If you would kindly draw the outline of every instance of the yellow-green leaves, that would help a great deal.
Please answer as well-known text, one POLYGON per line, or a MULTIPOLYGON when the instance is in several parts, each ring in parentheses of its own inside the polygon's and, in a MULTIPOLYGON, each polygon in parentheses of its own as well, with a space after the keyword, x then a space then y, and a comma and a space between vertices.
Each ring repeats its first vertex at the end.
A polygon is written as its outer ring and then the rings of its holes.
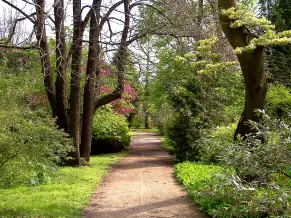
POLYGON ((244 26, 249 27, 254 27, 252 28, 260 27, 266 30, 273 29, 275 29, 275 26, 268 20, 264 17, 262 18, 258 18, 251 12, 239 8, 235 8, 233 7, 227 10, 223 10, 222 9, 221 14, 224 15, 228 17, 233 21, 230 25, 231 28, 236 28, 244 26))
POLYGON ((221 11, 221 14, 226 16, 230 18, 232 22, 231 21, 230 28, 236 28, 245 27, 247 32, 245 34, 246 39, 245 39, 247 46, 243 47, 239 47, 235 49, 235 53, 238 54, 254 50, 256 47, 263 46, 263 47, 267 46, 276 45, 276 46, 283 45, 291 43, 291 30, 278 33, 275 30, 275 26, 268 20, 264 17, 262 18, 258 18, 251 12, 245 10, 240 7, 234 8, 233 7, 229 9, 221 11))
POLYGON ((220 62, 220 55, 216 53, 213 52, 213 49, 217 41, 217 37, 212 37, 212 38, 204 40, 197 41, 195 44, 196 46, 196 51, 194 52, 188 53, 182 56, 176 56, 175 60, 178 65, 182 66, 186 64, 189 64, 190 68, 194 71, 192 72, 197 72, 196 75, 206 74, 211 73, 216 73, 223 72, 227 71, 230 67, 237 65, 237 62, 220 62))

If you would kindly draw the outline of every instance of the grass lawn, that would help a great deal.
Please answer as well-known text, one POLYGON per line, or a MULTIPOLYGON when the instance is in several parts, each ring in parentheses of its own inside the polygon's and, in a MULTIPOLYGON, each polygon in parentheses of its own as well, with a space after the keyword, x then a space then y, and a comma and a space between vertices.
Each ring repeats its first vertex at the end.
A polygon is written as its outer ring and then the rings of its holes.
POLYGON ((85 208, 96 188, 97 184, 100 184, 103 177, 114 163, 124 157, 126 153, 116 153, 114 154, 109 154, 91 157, 90 166, 77 168, 69 167, 63 167, 57 172, 49 183, 32 187, 20 186, 7 189, 0 189, 0 218, 21 217, 50 217, 54 218, 61 217, 80 217, 81 211, 85 208))

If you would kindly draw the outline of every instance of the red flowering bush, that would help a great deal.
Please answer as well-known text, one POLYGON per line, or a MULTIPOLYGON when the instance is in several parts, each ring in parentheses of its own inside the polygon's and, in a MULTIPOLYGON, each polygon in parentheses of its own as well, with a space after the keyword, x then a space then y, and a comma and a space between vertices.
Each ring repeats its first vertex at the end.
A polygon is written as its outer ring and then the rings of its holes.
MULTIPOLYGON (((113 107, 114 111, 118 113, 123 115, 128 116, 129 114, 134 112, 135 108, 133 104, 133 101, 137 99, 138 96, 136 91, 131 85, 129 82, 125 82, 124 87, 123 93, 120 99, 118 99, 110 103, 113 107)), ((101 84, 100 91, 101 95, 107 94, 111 92, 113 88, 111 83, 112 83, 111 76, 112 78, 113 74, 108 68, 101 72, 102 86, 101 84)))

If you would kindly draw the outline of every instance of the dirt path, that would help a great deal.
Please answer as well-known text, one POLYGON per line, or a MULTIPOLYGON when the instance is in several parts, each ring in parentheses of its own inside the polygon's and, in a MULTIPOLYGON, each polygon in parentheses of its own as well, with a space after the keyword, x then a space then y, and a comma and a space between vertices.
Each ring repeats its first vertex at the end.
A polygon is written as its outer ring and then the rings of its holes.
POLYGON ((160 146, 160 138, 151 133, 145 133, 139 132, 138 135, 134 136, 128 156, 120 161, 109 173, 104 179, 102 184, 98 187, 97 191, 91 200, 89 207, 83 213, 84 218, 92 217, 97 218, 127 218, 132 217, 136 218, 147 217, 165 217, 194 218, 205 218, 193 204, 188 197, 186 192, 177 183, 173 175, 173 166, 171 157, 160 146))

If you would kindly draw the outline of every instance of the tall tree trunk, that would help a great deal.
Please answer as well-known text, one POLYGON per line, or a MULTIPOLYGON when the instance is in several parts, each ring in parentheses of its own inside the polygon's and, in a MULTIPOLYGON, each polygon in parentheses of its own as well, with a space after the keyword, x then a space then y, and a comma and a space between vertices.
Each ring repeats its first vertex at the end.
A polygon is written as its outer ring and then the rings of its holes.
POLYGON ((100 64, 99 36, 100 31, 99 30, 99 23, 101 4, 101 0, 94 0, 93 7, 93 13, 91 13, 90 26, 89 41, 89 46, 87 66, 86 73, 86 82, 84 90, 83 118, 81 142, 80 152, 82 157, 89 163, 90 157, 92 138, 92 126, 94 110, 94 104, 93 106, 95 94, 94 89, 95 91, 95 80, 97 68, 97 65, 100 64))
POLYGON ((65 36, 64 23, 65 19, 64 18, 64 4, 63 0, 55 0, 54 7, 55 22, 56 40, 56 72, 57 70, 55 86, 56 87, 57 117, 57 124, 67 132, 68 132, 67 116, 66 111, 66 45, 65 36))
MULTIPOLYGON (((244 79, 246 93, 245 96, 245 107, 235 133, 235 137, 236 139, 239 133, 243 137, 247 134, 253 131, 247 123, 245 122, 249 120, 258 121, 262 118, 256 114, 254 110, 259 109, 264 110, 266 104, 267 84, 266 75, 264 67, 264 47, 257 47, 254 51, 250 52, 244 52, 237 56, 240 64, 244 79)), ((231 20, 226 16, 220 14, 220 22, 223 30, 232 47, 234 48, 247 46, 249 42, 248 39, 252 37, 246 29, 246 27, 235 28, 230 28, 231 20)), ((232 7, 236 7, 236 0, 218 0, 219 9, 228 9, 232 7)))
POLYGON ((45 7, 44 0, 36 0, 36 23, 35 21, 36 36, 39 46, 40 55, 41 57, 42 71, 44 80, 44 84, 49 102, 52 110, 53 116, 56 117, 57 115, 56 93, 53 82, 53 76, 51 63, 48 46, 46 33, 45 24, 44 9, 45 7))
POLYGON ((71 49, 72 53, 71 70, 70 95, 69 100, 70 107, 69 110, 69 132, 74 141, 74 145, 75 151, 71 155, 74 159, 72 164, 76 165, 80 165, 80 106, 80 98, 81 92, 80 87, 81 73, 82 61, 81 63, 82 51, 82 41, 83 35, 81 17, 81 0, 73 0, 73 21, 74 25, 73 34, 73 40, 71 49))

